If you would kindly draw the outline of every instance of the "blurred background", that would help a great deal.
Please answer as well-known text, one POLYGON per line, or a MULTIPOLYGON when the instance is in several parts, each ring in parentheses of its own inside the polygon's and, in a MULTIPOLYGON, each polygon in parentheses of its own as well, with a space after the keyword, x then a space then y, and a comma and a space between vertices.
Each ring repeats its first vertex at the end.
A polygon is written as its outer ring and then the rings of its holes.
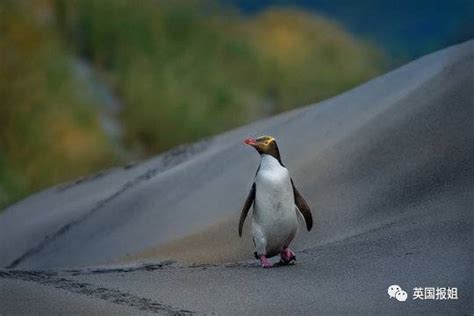
POLYGON ((191 142, 264 117, 329 98, 422 55, 474 37, 474 0, 438 1, 356 1, 340 0, 291 1, 249 0, 220 1, 98 0, 0 0, 0 209, 31 193, 51 185, 117 165, 149 157, 179 144, 191 142))

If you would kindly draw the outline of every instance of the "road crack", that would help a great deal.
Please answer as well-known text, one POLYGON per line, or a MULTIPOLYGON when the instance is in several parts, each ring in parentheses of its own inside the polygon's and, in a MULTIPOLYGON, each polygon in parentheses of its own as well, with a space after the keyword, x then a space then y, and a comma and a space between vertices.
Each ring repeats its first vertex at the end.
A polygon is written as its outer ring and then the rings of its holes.
POLYGON ((30 282, 35 282, 44 285, 51 286, 58 289, 62 289, 77 294, 84 295, 90 297, 96 298, 117 304, 136 308, 143 311, 167 315, 189 315, 196 314, 196 312, 179 308, 151 299, 120 291, 120 290, 96 286, 89 283, 76 281, 63 277, 59 276, 57 272, 35 271, 10 271, 0 270, 0 278, 19 280, 30 282))

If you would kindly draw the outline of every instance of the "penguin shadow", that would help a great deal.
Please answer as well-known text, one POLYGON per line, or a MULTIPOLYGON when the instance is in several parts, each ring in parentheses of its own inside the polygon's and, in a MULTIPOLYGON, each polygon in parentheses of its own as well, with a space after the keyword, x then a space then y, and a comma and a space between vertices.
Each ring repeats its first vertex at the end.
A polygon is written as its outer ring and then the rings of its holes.
POLYGON ((289 267, 294 266, 297 264, 295 263, 297 262, 293 261, 289 263, 287 263, 279 261, 275 263, 272 268, 291 268, 289 267))
POLYGON ((239 266, 247 268, 251 268, 263 270, 282 269, 287 268, 291 268, 289 267, 294 266, 297 264, 294 262, 288 263, 284 263, 277 261, 279 262, 274 263, 272 267, 270 268, 262 268, 262 266, 258 263, 257 262, 253 263, 242 264, 240 265, 239 266))
POLYGON ((251 261, 239 262, 235 264, 227 264, 226 267, 234 267, 251 268, 267 270, 271 270, 277 268, 289 268, 293 266, 297 265, 297 263, 296 259, 289 262, 282 262, 281 260, 277 261, 273 264, 271 268, 264 269, 260 264, 258 261, 253 260, 251 261))

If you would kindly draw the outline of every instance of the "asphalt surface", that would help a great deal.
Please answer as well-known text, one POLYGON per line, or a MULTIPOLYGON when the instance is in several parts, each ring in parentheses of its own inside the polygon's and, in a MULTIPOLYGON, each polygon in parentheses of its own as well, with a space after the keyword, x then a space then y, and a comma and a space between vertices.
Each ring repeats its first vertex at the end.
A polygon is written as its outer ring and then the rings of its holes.
POLYGON ((426 56, 332 99, 251 124, 196 144, 183 146, 144 162, 108 171, 58 186, 32 196, 4 211, 0 217, 0 307, 0 314, 125 314, 148 313, 171 314, 250 314, 263 313, 286 314, 474 314, 474 40, 426 56), (309 234, 301 227, 294 245, 298 259, 296 264, 267 270, 261 269, 252 258, 252 249, 247 224, 242 239, 237 236, 238 216, 258 164, 258 154, 241 143, 244 137, 270 134, 277 138, 284 163, 289 169, 297 186, 312 207, 315 226, 309 234), (413 300, 414 287, 457 287, 459 299, 441 300, 413 300), (388 296, 387 287, 394 283, 408 293, 408 301, 400 302, 388 296))

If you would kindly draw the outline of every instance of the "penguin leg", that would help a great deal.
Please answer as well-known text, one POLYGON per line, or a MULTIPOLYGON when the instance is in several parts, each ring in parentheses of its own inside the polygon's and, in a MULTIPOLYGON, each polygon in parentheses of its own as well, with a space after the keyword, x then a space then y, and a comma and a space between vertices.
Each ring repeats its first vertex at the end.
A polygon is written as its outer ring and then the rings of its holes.
POLYGON ((296 258, 295 254, 292 250, 288 248, 284 248, 282 252, 280 254, 281 258, 280 262, 284 264, 287 264, 294 260, 296 260, 296 258))
POLYGON ((256 248, 255 257, 260 260, 260 263, 263 268, 271 268, 273 265, 268 259, 266 256, 267 252, 266 254, 267 241, 260 227, 257 223, 253 223, 252 227, 253 239, 256 248))

